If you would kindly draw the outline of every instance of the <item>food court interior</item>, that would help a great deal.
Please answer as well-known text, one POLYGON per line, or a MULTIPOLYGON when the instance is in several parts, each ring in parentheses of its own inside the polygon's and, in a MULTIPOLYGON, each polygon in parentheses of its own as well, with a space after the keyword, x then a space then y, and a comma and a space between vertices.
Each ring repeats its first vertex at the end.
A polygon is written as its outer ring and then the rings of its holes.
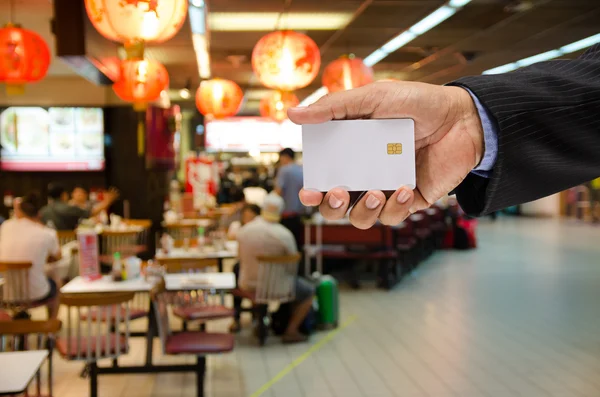
POLYGON ((600 1, 589 0, 1 0, 0 5, 0 217, 0 395, 75 396, 340 397, 594 397, 600 395, 600 315, 599 180, 477 219, 466 215, 451 195, 393 227, 377 224, 366 230, 354 228, 347 218, 330 222, 297 200, 302 183, 302 128, 287 119, 287 108, 312 104, 328 92, 347 90, 380 80, 444 84, 463 76, 507 72, 542 60, 577 57, 600 40, 600 1))

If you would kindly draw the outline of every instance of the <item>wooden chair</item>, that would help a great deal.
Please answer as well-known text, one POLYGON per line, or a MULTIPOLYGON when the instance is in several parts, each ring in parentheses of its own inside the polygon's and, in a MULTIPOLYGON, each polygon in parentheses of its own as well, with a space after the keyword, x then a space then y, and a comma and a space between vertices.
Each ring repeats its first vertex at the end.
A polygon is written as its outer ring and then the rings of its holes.
MULTIPOLYGON (((55 338, 55 334, 61 329, 61 322, 56 319, 41 321, 24 320, 6 321, 0 321, 0 352, 30 350, 48 350, 47 366, 47 396, 52 397, 53 393, 53 383, 52 360, 55 338)), ((35 389, 37 397, 42 397, 42 378, 40 369, 35 376, 35 381, 36 385, 35 389)), ((30 396, 29 387, 25 391, 25 396, 30 396)))
POLYGON ((151 220, 147 219, 124 219, 123 222, 128 225, 131 226, 139 227, 140 229, 137 240, 138 248, 139 252, 147 252, 149 245, 149 240, 152 227, 153 224, 151 220))
MULTIPOLYGON (((128 317, 130 321, 148 317, 150 305, 150 296, 148 292, 136 292, 130 304, 128 317)), ((85 321, 90 315, 93 322, 99 318, 101 322, 108 322, 114 327, 117 321, 117 311, 119 311, 120 319, 126 315, 126 309, 124 305, 118 306, 114 305, 109 311, 100 311, 93 308, 88 311, 81 312, 81 320, 85 321)))
POLYGON ((194 223, 182 222, 184 223, 180 223, 166 224, 164 227, 166 233, 171 236, 174 240, 178 241, 183 241, 185 238, 190 240, 195 239, 198 235, 198 226, 194 223))
POLYGON ((197 357, 196 366, 195 365, 197 380, 197 397, 204 397, 204 381, 206 369, 206 355, 213 354, 219 354, 232 351, 234 346, 234 339, 233 335, 221 333, 191 332, 186 332, 172 333, 169 326, 169 318, 168 309, 169 297, 165 288, 164 279, 153 290, 151 294, 153 305, 158 326, 158 332, 163 348, 163 354, 170 355, 193 355, 197 357))
MULTIPOLYGON (((235 313, 234 309, 227 308, 224 304, 224 294, 216 295, 206 291, 193 291, 179 292, 172 296, 173 310, 173 314, 177 317, 182 320, 182 328, 185 332, 188 328, 188 323, 194 321, 200 322, 200 329, 205 331, 205 325, 207 321, 233 317, 235 313)), ((158 264, 164 267, 167 273, 200 273, 204 272, 208 269, 213 269, 218 267, 218 261, 215 259, 171 258, 165 258, 163 259, 157 259, 158 264)))
POLYGON ((269 305, 275 303, 281 304, 294 301, 295 297, 295 283, 298 272, 298 268, 301 257, 300 253, 291 255, 277 256, 262 256, 258 257, 259 264, 257 286, 254 291, 250 291, 239 288, 234 291, 234 295, 251 300, 253 304, 253 310, 257 323, 256 333, 261 347, 265 344, 268 334, 270 321, 269 314, 269 305))
MULTIPOLYGON (((395 248, 392 230, 389 226, 377 224, 366 230, 357 229, 349 223, 338 224, 332 223, 324 224, 310 224, 305 226, 305 247, 309 248, 311 244, 317 245, 315 250, 318 273, 324 274, 322 263, 325 258, 335 259, 354 264, 355 261, 368 261, 377 265, 377 280, 379 287, 390 288, 398 282, 401 277, 403 264, 398 262, 398 253, 395 248), (338 246, 343 249, 331 249, 330 246, 338 246)), ((359 273, 353 265, 350 270, 350 282, 353 287, 359 287, 359 273)), ((308 251, 305 260, 305 273, 308 277, 310 266, 310 256, 308 251)))
POLYGON ((129 256, 133 256, 140 252, 140 249, 137 243, 138 239, 138 231, 120 231, 106 230, 102 232, 100 244, 101 248, 100 259, 102 263, 111 264, 113 259, 113 255, 118 252, 123 259, 129 256))
POLYGON ((77 241, 77 236, 75 231, 57 231, 58 238, 59 242, 59 244, 61 247, 73 241, 77 241))
POLYGON ((129 348, 130 326, 129 316, 130 302, 134 296, 134 292, 114 292, 110 293, 70 294, 61 294, 61 304, 67 305, 67 324, 64 336, 59 337, 56 344, 57 349, 63 358, 70 361, 83 361, 88 365, 90 382, 90 397, 97 397, 98 376, 97 365, 98 360, 109 358, 115 360, 120 356, 127 353, 129 348), (109 316, 112 311, 115 315, 115 321, 110 325, 102 320, 103 316, 109 316), (102 314, 94 316, 88 314, 85 321, 81 319, 83 311, 89 312, 94 311, 102 314), (120 307, 124 307, 124 316, 121 315, 120 307))
POLYGON ((50 301, 36 301, 32 299, 31 292, 29 288, 29 273, 32 266, 32 262, 0 262, 0 273, 3 273, 5 282, 2 291, 2 298, 0 301, 0 309, 5 309, 14 316, 18 314, 26 314, 28 309, 45 305, 50 301))

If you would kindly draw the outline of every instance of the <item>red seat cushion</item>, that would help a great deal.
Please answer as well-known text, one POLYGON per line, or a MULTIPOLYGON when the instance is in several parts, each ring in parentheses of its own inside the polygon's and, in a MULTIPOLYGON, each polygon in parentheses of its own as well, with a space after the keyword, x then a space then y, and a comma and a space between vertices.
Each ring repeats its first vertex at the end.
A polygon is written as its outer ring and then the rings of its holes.
MULTIPOLYGON (((78 348, 78 342, 81 357, 87 357, 88 337, 82 337, 78 339, 76 336, 70 338, 71 342, 69 347, 68 338, 61 337, 57 339, 56 346, 57 349, 62 356, 68 359, 77 358, 78 348)), ((128 349, 125 337, 121 335, 117 335, 113 333, 109 335, 107 344, 107 339, 104 335, 100 337, 100 355, 104 356, 109 355, 113 355, 117 353, 126 353, 128 349), (117 337, 120 338, 119 352, 116 352, 116 345, 117 337)), ((88 339, 91 341, 90 349, 92 357, 96 357, 97 337, 93 336, 88 339)))
POLYGON ((0 310, 0 321, 11 321, 12 319, 10 315, 7 312, 0 310))
MULTIPOLYGON (((130 314, 129 319, 133 320, 147 316, 148 312, 144 310, 140 309, 136 309, 130 308, 129 313, 130 314)), ((109 317, 111 322, 116 321, 116 308, 113 306, 109 312, 109 317)), ((92 321, 96 321, 98 314, 98 309, 93 309, 89 311, 92 321)), ((123 320, 125 316, 126 312, 125 307, 120 307, 120 319, 123 320)), ((105 309, 101 310, 102 321, 105 322, 107 321, 107 314, 105 309)), ((87 320, 88 313, 82 313, 80 317, 81 320, 87 320)))
POLYGON ((167 338, 166 345, 166 354, 192 354, 197 355, 221 353, 232 351, 234 346, 234 336, 229 334, 194 332, 184 332, 171 335, 167 338))
POLYGON ((218 305, 211 306, 207 305, 191 305, 189 306, 177 306, 173 308, 173 314, 176 316, 188 321, 197 320, 208 320, 226 318, 234 316, 235 312, 233 309, 218 305))

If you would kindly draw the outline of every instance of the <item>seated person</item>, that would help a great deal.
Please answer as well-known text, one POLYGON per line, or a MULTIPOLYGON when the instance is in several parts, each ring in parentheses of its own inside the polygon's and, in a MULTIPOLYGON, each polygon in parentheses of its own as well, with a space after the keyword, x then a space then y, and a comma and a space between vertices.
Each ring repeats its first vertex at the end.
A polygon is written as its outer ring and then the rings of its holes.
MULTIPOLYGON (((35 302, 47 302, 49 318, 57 318, 59 303, 57 297, 57 282, 45 276, 44 267, 47 261, 53 262, 61 259, 61 252, 56 231, 45 226, 40 222, 39 213, 41 200, 37 194, 30 194, 15 202, 15 218, 5 221, 0 227, 0 261, 12 262, 21 261, 33 263, 29 273, 29 298, 35 302)), ((9 285, 5 285, 5 289, 11 288, 9 285)))
POLYGON ((234 221, 230 224, 228 229, 227 236, 229 240, 236 240, 237 234, 241 227, 245 225, 260 215, 261 210, 259 206, 255 204, 245 204, 241 211, 241 219, 234 221))
POLYGON ((73 189, 71 193, 71 199, 69 203, 70 205, 79 207, 85 210, 89 210, 93 208, 92 202, 89 199, 89 192, 84 186, 80 185, 76 185, 73 189))
MULTIPOLYGON (((260 215, 261 211, 260 206, 253 204, 247 204, 242 208, 241 221, 234 221, 230 226, 228 232, 228 239, 232 240, 236 240, 237 234, 241 227, 247 224, 260 215)), ((240 297, 234 296, 234 306, 235 312, 234 321, 230 327, 230 332, 238 332, 241 328, 240 322, 242 303, 242 298, 240 297)), ((239 263, 234 265, 233 269, 236 279, 236 284, 239 280, 239 263)))
POLYGON ((81 219, 86 219, 97 215, 104 210, 108 209, 118 197, 118 191, 112 188, 104 194, 104 200, 90 209, 83 209, 77 206, 68 204, 69 197, 68 193, 62 185, 52 183, 49 187, 49 203, 40 212, 42 222, 48 226, 60 231, 65 230, 72 230, 76 229, 81 219))
MULTIPOLYGON (((264 255, 291 255, 297 253, 296 243, 293 234, 279 223, 284 206, 284 200, 278 195, 271 192, 265 199, 261 215, 241 228, 236 236, 239 243, 240 273, 239 285, 241 289, 253 291, 257 286, 259 266, 258 257, 264 255)), ((296 281, 296 299, 294 303, 292 315, 282 339, 284 343, 293 343, 306 341, 307 337, 298 330, 300 326, 310 311, 315 293, 315 288, 310 282, 297 276, 296 281)))

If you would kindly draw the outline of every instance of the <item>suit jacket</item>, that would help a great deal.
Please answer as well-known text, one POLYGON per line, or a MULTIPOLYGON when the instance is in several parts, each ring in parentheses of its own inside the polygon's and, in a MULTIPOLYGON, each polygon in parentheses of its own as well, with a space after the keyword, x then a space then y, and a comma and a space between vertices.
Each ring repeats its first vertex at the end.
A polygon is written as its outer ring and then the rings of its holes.
POLYGON ((472 91, 493 116, 497 125, 498 141, 498 154, 491 178, 484 178, 470 173, 456 190, 458 200, 462 208, 470 215, 482 215, 510 206, 534 200, 572 187, 600 176, 600 44, 592 47, 580 57, 573 60, 558 60, 539 63, 505 74, 466 77, 449 84, 465 87, 472 91))

